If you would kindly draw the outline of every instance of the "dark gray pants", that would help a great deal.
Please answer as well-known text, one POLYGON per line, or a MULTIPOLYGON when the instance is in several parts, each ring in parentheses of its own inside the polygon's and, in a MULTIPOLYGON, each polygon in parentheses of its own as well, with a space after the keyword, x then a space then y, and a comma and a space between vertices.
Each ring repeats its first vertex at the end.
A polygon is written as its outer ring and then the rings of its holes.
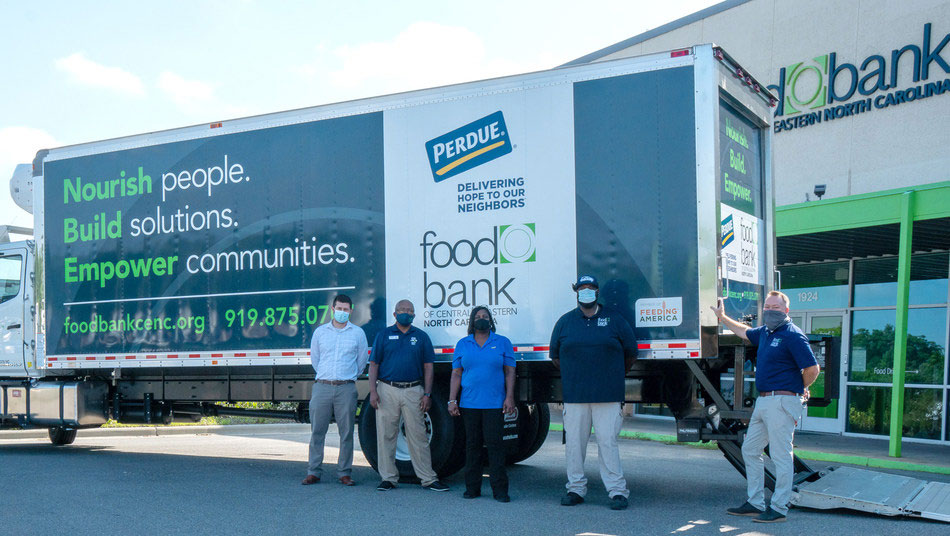
POLYGON ((322 465, 324 454, 325 437, 332 417, 336 420, 340 441, 339 455, 337 467, 338 477, 350 476, 352 471, 354 443, 353 434, 357 396, 355 382, 341 385, 333 385, 314 383, 309 409, 311 424, 311 436, 309 448, 309 457, 308 474, 318 477, 322 477, 322 465))

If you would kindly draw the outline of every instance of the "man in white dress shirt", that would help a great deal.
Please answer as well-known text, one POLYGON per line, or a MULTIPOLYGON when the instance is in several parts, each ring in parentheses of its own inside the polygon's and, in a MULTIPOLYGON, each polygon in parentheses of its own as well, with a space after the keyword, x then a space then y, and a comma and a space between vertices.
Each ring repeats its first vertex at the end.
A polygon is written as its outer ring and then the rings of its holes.
POLYGON ((348 486, 356 485, 351 477, 353 457, 353 434, 357 396, 355 381, 366 365, 368 358, 368 347, 364 330, 348 321, 352 308, 351 297, 341 294, 335 297, 332 303, 332 321, 320 326, 313 333, 310 352, 312 365, 316 374, 309 409, 311 428, 308 473, 302 484, 309 485, 318 483, 322 475, 325 437, 332 416, 336 421, 340 437, 340 445, 337 469, 339 483, 348 486))

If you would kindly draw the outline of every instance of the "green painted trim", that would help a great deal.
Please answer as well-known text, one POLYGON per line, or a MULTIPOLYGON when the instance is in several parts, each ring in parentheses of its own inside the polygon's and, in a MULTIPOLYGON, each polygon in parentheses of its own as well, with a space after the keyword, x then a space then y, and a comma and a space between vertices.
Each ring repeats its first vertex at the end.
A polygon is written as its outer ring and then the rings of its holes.
MULTIPOLYGON (((625 439, 642 440, 689 446, 696 448, 710 449, 714 450, 718 448, 715 441, 703 442, 679 442, 675 435, 662 434, 656 433, 627 430, 621 430, 617 436, 625 439)), ((549 431, 563 431, 563 425, 559 423, 550 423, 549 431)))
POLYGON ((950 467, 919 464, 888 459, 828 453, 796 449, 795 454, 802 459, 862 466, 874 468, 900 470, 922 472, 927 472, 937 474, 950 475, 950 467))
POLYGON ((889 456, 900 457, 902 436, 906 371, 909 288, 911 265, 911 253, 915 192, 909 191, 901 195, 901 217, 897 282, 895 339, 893 363, 893 374, 889 447, 889 456))
MULTIPOLYGON (((937 474, 950 475, 950 467, 929 465, 886 459, 795 449, 795 454, 802 459, 886 469, 926 472, 937 474)), ((678 443, 674 435, 622 430, 618 436, 626 439, 645 440, 713 450, 718 449, 715 441, 706 442, 678 443)), ((559 423, 550 423, 549 431, 563 431, 563 425, 559 423)))
POLYGON ((776 208, 776 235, 780 237, 898 223, 902 220, 902 195, 908 191, 916 192, 912 219, 916 221, 937 218, 950 217, 950 180, 931 184, 878 192, 782 206, 776 208))

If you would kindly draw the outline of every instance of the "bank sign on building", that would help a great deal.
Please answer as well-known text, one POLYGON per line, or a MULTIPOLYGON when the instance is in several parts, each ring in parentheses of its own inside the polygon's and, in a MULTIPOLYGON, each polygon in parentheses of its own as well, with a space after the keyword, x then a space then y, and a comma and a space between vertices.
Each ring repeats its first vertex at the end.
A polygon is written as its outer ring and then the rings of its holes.
POLYGON ((856 63, 843 62, 837 52, 830 52, 806 61, 800 61, 780 69, 777 83, 769 86, 778 96, 774 128, 776 133, 905 104, 909 104, 950 92, 950 63, 941 55, 950 40, 950 33, 932 41, 932 23, 923 25, 923 35, 919 45, 910 43, 883 54, 873 54, 856 63), (913 74, 900 81, 901 68, 913 74))
MULTIPOLYGON (((687 47, 699 43, 718 43, 759 80, 766 80, 776 99, 772 137, 778 260, 783 289, 791 298, 792 319, 808 332, 830 334, 840 341, 840 354, 818 357, 839 367, 840 396, 828 408, 810 408, 801 426, 809 430, 891 438, 891 453, 900 440, 950 442, 948 359, 948 273, 950 269, 950 17, 950 1, 912 0, 897 2, 846 0, 730 0, 575 60, 571 64, 593 62, 687 47)), ((814 389, 820 394, 826 379, 823 373, 814 389)), ((751 382, 744 392, 753 393, 751 382)))

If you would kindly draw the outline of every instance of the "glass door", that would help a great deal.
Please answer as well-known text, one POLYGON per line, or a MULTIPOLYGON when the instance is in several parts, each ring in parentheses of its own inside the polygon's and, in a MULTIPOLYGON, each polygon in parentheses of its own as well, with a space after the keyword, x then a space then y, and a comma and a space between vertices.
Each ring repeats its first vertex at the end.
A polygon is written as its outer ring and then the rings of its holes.
MULTIPOLYGON (((826 365, 834 360, 838 365, 839 385, 843 386, 845 380, 843 371, 847 370, 845 353, 846 344, 842 344, 841 337, 849 331, 845 327, 847 316, 845 311, 822 311, 793 315, 793 321, 798 320, 803 321, 800 325, 806 333, 812 334, 829 335, 838 339, 836 347, 841 349, 839 355, 825 355, 824 347, 816 357, 821 369, 819 376, 809 390, 813 398, 824 397, 825 391, 826 365)), ((843 405, 839 399, 832 399, 829 405, 825 407, 807 407, 800 426, 802 430, 819 432, 838 433, 843 432, 843 405)))

